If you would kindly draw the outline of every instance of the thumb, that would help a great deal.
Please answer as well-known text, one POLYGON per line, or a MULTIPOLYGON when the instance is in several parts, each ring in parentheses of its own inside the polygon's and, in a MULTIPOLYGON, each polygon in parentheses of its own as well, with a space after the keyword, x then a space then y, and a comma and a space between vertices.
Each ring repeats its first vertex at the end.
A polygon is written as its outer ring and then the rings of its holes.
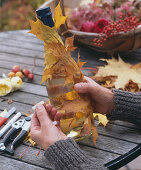
POLYGON ((92 92, 93 88, 91 84, 87 83, 78 83, 74 85, 74 89, 79 93, 88 93, 92 92))
POLYGON ((35 111, 38 119, 41 126, 42 128, 42 126, 46 126, 48 124, 52 123, 51 119, 50 119, 46 110, 44 106, 40 104, 39 103, 36 107, 35 111))

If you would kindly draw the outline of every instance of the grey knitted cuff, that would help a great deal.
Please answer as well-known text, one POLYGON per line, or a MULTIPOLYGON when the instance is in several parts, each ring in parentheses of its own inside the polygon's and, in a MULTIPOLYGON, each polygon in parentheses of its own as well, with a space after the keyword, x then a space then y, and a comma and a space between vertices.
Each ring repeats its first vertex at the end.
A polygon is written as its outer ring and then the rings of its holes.
POLYGON ((87 159, 84 152, 83 154, 83 152, 72 138, 68 138, 67 140, 62 140, 58 141, 52 145, 46 150, 45 155, 46 158, 57 167, 57 169, 61 170, 64 169, 71 169, 69 170, 76 169, 79 165, 79 164, 83 163, 88 160, 87 159))
POLYGON ((132 93, 130 92, 113 89, 114 95, 115 110, 111 113, 113 114, 106 116, 111 120, 118 120, 127 121, 136 124, 141 124, 141 93, 132 93))

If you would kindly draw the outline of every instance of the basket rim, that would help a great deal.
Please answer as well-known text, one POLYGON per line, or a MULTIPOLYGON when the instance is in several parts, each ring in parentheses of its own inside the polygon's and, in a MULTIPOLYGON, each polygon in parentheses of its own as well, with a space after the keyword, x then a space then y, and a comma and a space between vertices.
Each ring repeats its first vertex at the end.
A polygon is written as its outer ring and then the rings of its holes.
MULTIPOLYGON (((67 32, 71 33, 78 36, 88 36, 91 37, 89 36, 95 37, 102 36, 101 33, 97 33, 85 32, 74 30, 70 29, 69 28, 67 32)), ((130 36, 128 35, 132 32, 134 32, 133 30, 131 31, 126 33, 122 32, 119 33, 115 36, 130 36)), ((136 34, 140 34, 141 32, 141 23, 135 30, 135 35, 136 34)))

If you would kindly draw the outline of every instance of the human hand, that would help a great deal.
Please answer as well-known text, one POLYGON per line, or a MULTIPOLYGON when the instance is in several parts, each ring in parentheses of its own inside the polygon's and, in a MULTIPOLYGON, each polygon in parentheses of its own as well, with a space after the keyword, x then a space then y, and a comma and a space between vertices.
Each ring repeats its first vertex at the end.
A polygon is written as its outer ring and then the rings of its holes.
POLYGON ((45 150, 51 145, 57 141, 62 140, 68 139, 67 138, 67 136, 63 133, 59 127, 60 126, 55 126, 53 123, 54 120, 59 121, 61 116, 61 113, 59 112, 49 104, 50 105, 44 105, 46 106, 39 104, 36 107, 35 112, 32 117, 31 122, 31 137, 33 141, 34 141, 45 150))
POLYGON ((114 95, 112 91, 108 89, 101 86, 94 81, 90 78, 88 77, 84 77, 84 82, 75 84, 74 89, 79 93, 89 93, 92 99, 93 106, 94 108, 94 112, 104 114, 110 114, 114 108, 114 95))

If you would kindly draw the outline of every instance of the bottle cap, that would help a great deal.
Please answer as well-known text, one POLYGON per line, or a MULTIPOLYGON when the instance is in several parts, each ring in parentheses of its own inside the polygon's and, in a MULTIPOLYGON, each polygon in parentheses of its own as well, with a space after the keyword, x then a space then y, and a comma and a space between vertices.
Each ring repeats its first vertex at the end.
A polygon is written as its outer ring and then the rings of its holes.
POLYGON ((41 20, 44 24, 50 27, 53 27, 54 25, 53 18, 52 20, 52 15, 50 7, 45 7, 47 8, 41 8, 37 10, 36 9, 37 18, 41 20))

